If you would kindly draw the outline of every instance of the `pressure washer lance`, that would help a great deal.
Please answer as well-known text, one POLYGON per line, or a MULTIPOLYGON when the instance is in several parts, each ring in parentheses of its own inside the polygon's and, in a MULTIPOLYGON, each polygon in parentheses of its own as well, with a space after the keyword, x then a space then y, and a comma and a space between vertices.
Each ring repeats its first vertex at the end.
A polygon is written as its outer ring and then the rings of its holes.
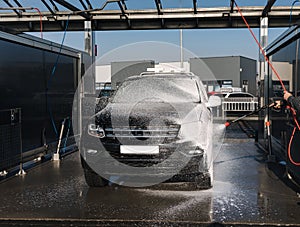
POLYGON ((244 119, 245 118, 252 115, 257 113, 267 108, 273 108, 271 107, 279 108, 281 104, 280 101, 274 101, 276 102, 272 102, 270 105, 266 105, 260 108, 249 113, 235 119, 230 122, 226 122, 224 125, 226 126, 224 127, 228 127, 232 124, 244 119))

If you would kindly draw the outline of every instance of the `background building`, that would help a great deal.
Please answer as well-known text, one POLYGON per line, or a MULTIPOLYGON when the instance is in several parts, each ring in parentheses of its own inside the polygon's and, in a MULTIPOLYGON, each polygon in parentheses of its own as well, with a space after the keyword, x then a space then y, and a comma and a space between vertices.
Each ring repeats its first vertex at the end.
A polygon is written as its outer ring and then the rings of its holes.
MULTIPOLYGON (((257 73, 257 62, 255 60, 240 56, 230 56, 228 57, 193 58, 191 58, 189 62, 183 62, 183 67, 184 71, 191 72, 199 76, 207 88, 208 92, 213 91, 217 91, 221 88, 232 87, 242 88, 244 91, 257 95, 257 82, 256 77, 257 73)), ((96 66, 96 84, 112 83, 112 89, 115 89, 118 84, 128 77, 134 75, 138 75, 143 72, 147 71, 147 68, 156 68, 168 71, 177 70, 181 68, 181 62, 164 62, 156 63, 151 60, 147 60, 143 61, 135 61, 113 62, 109 65, 96 66)))
POLYGON ((141 74, 143 72, 147 71, 147 68, 153 68, 155 64, 154 61, 148 60, 150 61, 144 60, 146 61, 132 61, 116 62, 112 62, 111 65, 111 86, 113 90, 114 90, 128 77, 141 74))
POLYGON ((190 71, 199 76, 202 80, 208 87, 208 91, 217 90, 221 87, 230 87, 228 86, 243 88, 244 91, 251 93, 256 96, 257 90, 257 83, 256 79, 257 69, 257 64, 256 60, 240 56, 229 56, 227 57, 221 57, 199 58, 194 58, 190 59, 190 71), (212 73, 207 73, 207 68, 203 67, 204 62, 211 72, 212 73), (211 78, 213 74, 215 78, 211 78), (219 82, 216 84, 215 82, 219 82))

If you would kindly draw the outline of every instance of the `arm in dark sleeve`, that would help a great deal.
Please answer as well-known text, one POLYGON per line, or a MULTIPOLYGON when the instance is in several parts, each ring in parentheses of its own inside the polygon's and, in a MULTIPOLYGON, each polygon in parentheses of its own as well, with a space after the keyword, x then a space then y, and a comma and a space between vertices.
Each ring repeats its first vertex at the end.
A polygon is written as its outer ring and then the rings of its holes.
POLYGON ((297 112, 300 112, 300 97, 296 97, 290 96, 288 99, 288 101, 297 112))

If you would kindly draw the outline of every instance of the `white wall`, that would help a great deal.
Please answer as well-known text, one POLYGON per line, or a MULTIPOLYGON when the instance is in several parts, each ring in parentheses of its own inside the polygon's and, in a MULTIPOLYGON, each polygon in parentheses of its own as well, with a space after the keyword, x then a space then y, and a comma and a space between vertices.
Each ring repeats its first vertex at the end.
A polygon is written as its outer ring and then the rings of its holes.
POLYGON ((112 82, 111 81, 111 65, 103 65, 99 66, 96 66, 96 83, 112 82))
MULTIPOLYGON (((96 83, 112 82, 111 81, 111 65, 99 65, 101 66, 96 66, 96 83)), ((155 68, 163 69, 166 71, 176 70, 181 69, 180 66, 180 62, 169 62, 165 63, 159 63, 155 65, 155 68)), ((184 66, 183 68, 186 72, 190 72, 190 66, 189 62, 184 62, 184 66)))
MULTIPOLYGON (((293 65, 288 62, 272 62, 273 65, 277 72, 280 76, 282 80, 290 81, 290 85, 292 85, 293 65)), ((272 79, 278 81, 278 79, 275 74, 275 73, 272 72, 272 79)))
MULTIPOLYGON (((181 66, 180 62, 168 62, 164 63, 159 63, 155 65, 155 68, 161 68, 165 70, 166 71, 176 70, 181 69, 180 64, 181 66)), ((190 72, 190 66, 189 62, 183 62, 183 68, 186 72, 190 72)))

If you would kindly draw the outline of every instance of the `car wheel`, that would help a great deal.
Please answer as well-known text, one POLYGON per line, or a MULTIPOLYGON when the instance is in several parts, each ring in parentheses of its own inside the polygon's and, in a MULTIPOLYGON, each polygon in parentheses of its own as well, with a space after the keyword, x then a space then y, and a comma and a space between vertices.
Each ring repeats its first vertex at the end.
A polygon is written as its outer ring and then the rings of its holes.
POLYGON ((93 171, 89 169, 85 168, 84 169, 84 174, 86 182, 90 187, 103 187, 107 185, 109 181, 103 178, 93 171))
POLYGON ((212 186, 212 178, 210 173, 208 172, 206 173, 204 173, 197 176, 195 178, 196 187, 199 189, 210 189, 212 186))

